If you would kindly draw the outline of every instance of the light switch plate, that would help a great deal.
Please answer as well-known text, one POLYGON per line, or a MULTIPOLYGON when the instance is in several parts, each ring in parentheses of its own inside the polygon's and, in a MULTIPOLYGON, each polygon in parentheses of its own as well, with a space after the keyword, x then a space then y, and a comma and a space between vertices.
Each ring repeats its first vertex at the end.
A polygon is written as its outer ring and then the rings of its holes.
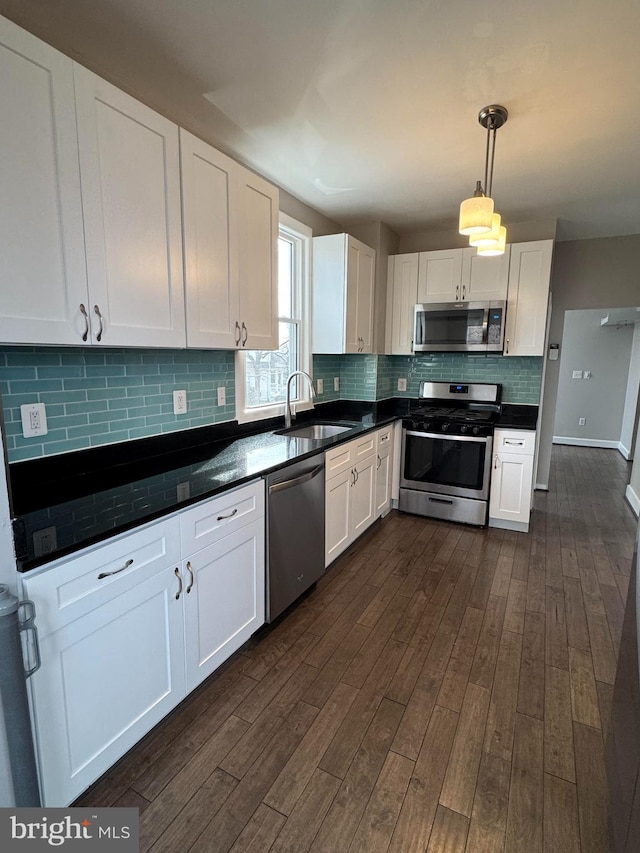
POLYGON ((177 485, 177 500, 180 501, 188 500, 190 497, 190 484, 187 480, 187 482, 182 482, 177 485))
POLYGON ((583 377, 583 372, 580 370, 573 370, 572 375, 572 379, 582 379, 583 377))
POLYGON ((407 379, 405 378, 398 378, 397 383, 397 390, 400 391, 406 391, 407 389, 407 379))
POLYGON ((224 386, 219 386, 217 389, 217 402, 219 406, 224 406, 226 403, 226 390, 224 386))
POLYGON ((41 403, 34 403, 20 406, 21 414, 23 437, 33 437, 47 435, 48 431, 45 404, 41 403))
POLYGON ((55 526, 51 526, 33 532, 33 541, 34 555, 37 557, 43 556, 56 550, 57 546, 57 531, 55 526))
POLYGON ((340 385, 340 381, 339 377, 334 377, 334 391, 339 391, 340 385))
POLYGON ((323 379, 320 378, 316 380, 316 393, 319 394, 323 394, 323 379))

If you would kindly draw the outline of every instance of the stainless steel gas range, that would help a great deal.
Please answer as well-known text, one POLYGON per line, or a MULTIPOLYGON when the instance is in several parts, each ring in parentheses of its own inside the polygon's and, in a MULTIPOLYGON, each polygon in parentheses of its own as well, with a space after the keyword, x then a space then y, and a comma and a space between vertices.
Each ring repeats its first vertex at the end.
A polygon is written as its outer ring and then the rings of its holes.
POLYGON ((403 422, 399 509, 410 513, 481 526, 486 523, 489 493, 494 424, 500 415, 501 385, 482 383, 434 383, 422 382, 420 388, 420 403, 403 422))

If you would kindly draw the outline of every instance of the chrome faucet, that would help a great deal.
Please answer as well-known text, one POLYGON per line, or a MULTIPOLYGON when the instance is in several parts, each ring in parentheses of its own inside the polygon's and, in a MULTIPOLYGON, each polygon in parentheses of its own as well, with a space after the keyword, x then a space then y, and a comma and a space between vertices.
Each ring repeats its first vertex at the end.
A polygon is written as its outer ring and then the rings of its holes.
POLYGON ((288 376, 286 387, 286 399, 284 415, 285 419, 285 429, 290 428, 292 423, 291 403, 290 396, 291 382, 294 377, 298 375, 306 378, 308 382, 312 398, 316 396, 315 390, 311 376, 307 373, 303 371, 294 371, 288 376))

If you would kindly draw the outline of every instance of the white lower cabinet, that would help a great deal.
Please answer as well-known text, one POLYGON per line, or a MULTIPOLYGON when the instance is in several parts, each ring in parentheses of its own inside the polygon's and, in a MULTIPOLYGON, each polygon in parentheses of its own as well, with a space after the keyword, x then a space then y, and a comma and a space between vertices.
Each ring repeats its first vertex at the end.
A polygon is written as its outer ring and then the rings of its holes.
POLYGON ((529 527, 533 486, 533 464, 535 445, 535 432, 522 430, 498 430, 494 434, 494 447, 489 509, 489 526, 498 527, 526 532, 529 527))
POLYGON ((379 518, 387 514, 391 508, 393 461, 394 437, 394 429, 393 424, 377 432, 376 479, 375 502, 375 517, 379 518))
POLYGON ((325 529, 325 565, 327 566, 367 529, 376 519, 388 511, 391 501, 391 475, 393 456, 393 427, 389 426, 328 451, 325 455, 326 478, 325 529))
POLYGON ((127 751, 264 623, 264 485, 262 480, 201 503, 178 514, 118 537, 22 579, 24 595, 35 602, 42 661, 40 669, 29 679, 43 802, 47 806, 67 806, 127 751), (189 532, 205 546, 194 553, 181 551, 181 531, 188 545, 194 544, 189 532))

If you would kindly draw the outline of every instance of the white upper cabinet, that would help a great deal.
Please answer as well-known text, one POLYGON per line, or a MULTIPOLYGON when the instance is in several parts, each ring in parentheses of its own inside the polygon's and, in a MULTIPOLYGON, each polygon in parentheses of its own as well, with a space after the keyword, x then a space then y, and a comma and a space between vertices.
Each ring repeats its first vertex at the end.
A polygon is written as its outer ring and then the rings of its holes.
POLYGON ((317 353, 371 353, 373 349, 373 303, 375 268, 375 251, 346 233, 313 238, 313 351, 317 353))
POLYGON ((389 256, 389 269, 388 276, 386 353, 391 354, 412 354, 413 349, 414 321, 414 311, 415 305, 418 301, 418 278, 419 256, 418 252, 389 256))
POLYGON ((462 270, 462 256, 463 250, 457 249, 421 252, 419 256, 418 303, 434 302, 435 303, 460 301, 462 270))
POLYGON ((476 248, 463 249, 461 292, 460 297, 461 301, 506 301, 509 276, 510 252, 511 246, 507 246, 503 255, 486 257, 478 255, 476 248))
POLYGON ((0 17, 0 109, 4 118, 0 131, 1 150, 0 169, 3 202, 0 212, 2 247, 0 254, 0 342, 7 343, 81 344, 85 325, 80 305, 86 309, 88 303, 75 114, 72 61, 5 19, 0 17))
POLYGON ((184 232, 187 344, 191 347, 232 349, 240 343, 241 336, 239 295, 237 206, 234 202, 235 171, 238 167, 236 163, 201 140, 181 129, 180 138, 182 190, 184 232))
POLYGON ((457 249, 423 252, 419 254, 418 303, 486 301, 495 301, 506 300, 509 274, 509 246, 503 256, 491 257, 478 256, 476 248, 457 249))
POLYGON ((239 240, 239 283, 241 335, 240 346, 249 349, 279 349, 277 286, 277 254, 279 219, 279 200, 277 188, 245 168, 237 166, 237 193, 239 240))
POLYGON ((78 135, 91 315, 92 342, 113 346, 180 347, 185 345, 178 127, 152 110, 81 66, 74 64, 78 135))
POLYGON ((550 280, 553 240, 538 241, 512 244, 511 251, 504 351, 504 356, 543 356, 544 348, 550 280))

